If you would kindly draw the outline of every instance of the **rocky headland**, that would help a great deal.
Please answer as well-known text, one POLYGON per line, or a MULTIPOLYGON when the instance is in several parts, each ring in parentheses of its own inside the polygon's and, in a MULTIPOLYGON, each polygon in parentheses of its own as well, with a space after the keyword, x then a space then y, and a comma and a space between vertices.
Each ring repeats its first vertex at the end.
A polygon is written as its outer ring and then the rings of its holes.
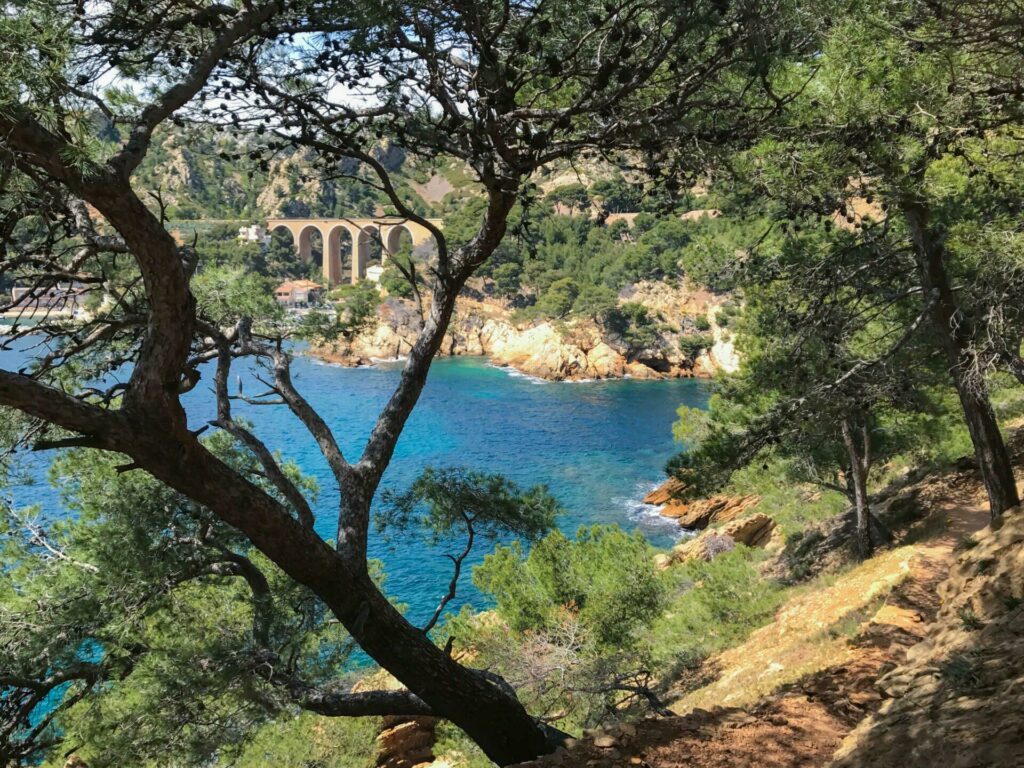
MULTIPOLYGON (((653 319, 650 333, 642 346, 588 318, 561 320, 520 320, 509 305, 479 292, 459 298, 453 322, 439 352, 443 356, 484 356, 497 366, 507 366, 530 376, 556 381, 621 378, 650 379, 711 376, 720 371, 734 371, 739 364, 730 332, 715 319, 728 299, 703 290, 657 283, 638 283, 621 291, 619 302, 643 304, 653 319), (705 327, 712 343, 692 357, 679 342, 692 333, 695 322, 705 327)), ((330 362, 352 366, 405 358, 423 324, 413 301, 387 296, 378 307, 375 320, 353 337, 311 347, 310 354, 330 362)))

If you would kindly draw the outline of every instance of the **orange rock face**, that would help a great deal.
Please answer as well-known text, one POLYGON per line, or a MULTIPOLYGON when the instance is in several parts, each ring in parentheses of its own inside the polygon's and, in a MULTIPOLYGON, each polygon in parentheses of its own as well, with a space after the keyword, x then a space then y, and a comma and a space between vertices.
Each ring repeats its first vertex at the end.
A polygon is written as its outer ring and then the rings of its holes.
POLYGON ((436 737, 435 732, 436 717, 385 717, 384 727, 378 737, 379 751, 377 762, 378 768, 411 768, 415 766, 431 763, 434 759, 433 749, 436 737))
POLYGON ((730 521, 718 529, 706 531, 699 535, 678 545, 673 549, 669 562, 659 566, 663 568, 673 563, 696 559, 712 560, 717 554, 732 548, 737 544, 743 544, 752 547, 763 547, 769 540, 775 527, 774 520, 760 512, 730 521))
POLYGON ((670 478, 664 483, 653 490, 644 497, 643 503, 653 505, 664 505, 681 495, 685 490, 686 484, 675 478, 670 478))
POLYGON ((723 496, 715 496, 690 502, 672 501, 664 505, 661 511, 662 515, 676 519, 681 527, 701 530, 712 524, 722 523, 735 519, 757 504, 761 498, 755 495, 741 497, 723 496))

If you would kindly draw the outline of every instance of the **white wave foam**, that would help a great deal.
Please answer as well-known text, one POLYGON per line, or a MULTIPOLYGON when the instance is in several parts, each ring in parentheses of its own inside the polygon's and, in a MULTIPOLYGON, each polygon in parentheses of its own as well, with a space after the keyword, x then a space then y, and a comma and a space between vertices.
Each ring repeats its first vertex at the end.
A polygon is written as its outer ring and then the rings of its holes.
POLYGON ((306 359, 313 363, 312 364, 321 366, 338 368, 345 370, 349 370, 354 367, 344 364, 326 360, 318 357, 310 356, 306 356, 306 359))
POLYGON ((487 366, 501 371, 512 378, 523 378, 535 384, 545 385, 547 384, 558 383, 528 374, 508 365, 501 365, 488 361, 487 366))
POLYGON ((642 499, 651 491, 660 486, 661 482, 649 483, 637 483, 637 495, 629 498, 617 498, 612 500, 625 509, 627 518, 642 528, 648 530, 671 535, 677 540, 692 537, 694 532, 680 527, 676 521, 661 514, 659 506, 644 503, 642 499))

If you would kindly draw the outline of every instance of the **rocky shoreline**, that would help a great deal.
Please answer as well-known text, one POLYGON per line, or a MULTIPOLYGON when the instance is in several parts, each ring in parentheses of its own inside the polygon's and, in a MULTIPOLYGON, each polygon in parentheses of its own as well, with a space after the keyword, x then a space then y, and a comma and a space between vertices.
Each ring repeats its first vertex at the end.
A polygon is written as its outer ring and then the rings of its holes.
POLYGON ((645 496, 642 503, 658 506, 660 514, 677 522, 681 528, 696 534, 674 546, 670 552, 655 555, 655 566, 664 570, 673 564, 694 559, 710 560, 722 552, 730 550, 738 544, 778 551, 782 546, 782 533, 770 516, 755 510, 761 499, 757 495, 737 496, 718 495, 694 500, 685 500, 685 485, 675 478, 670 478, 645 496))
MULTIPOLYGON (((493 299, 460 297, 456 312, 439 354, 445 356, 482 356, 496 366, 512 368, 527 375, 551 381, 573 381, 622 378, 647 379, 710 377, 718 372, 735 370, 739 363, 729 333, 714 321, 723 301, 707 292, 672 289, 662 285, 640 285, 633 288, 626 298, 642 304, 660 317, 654 340, 641 349, 610 333, 591 320, 515 322, 511 310, 493 299), (679 340, 685 333, 684 318, 705 317, 715 342, 692 360, 680 349, 679 340)), ((310 347, 309 354, 326 361, 347 366, 367 365, 386 360, 400 360, 408 354, 422 326, 413 302, 388 296, 378 307, 376 322, 353 338, 310 347)))

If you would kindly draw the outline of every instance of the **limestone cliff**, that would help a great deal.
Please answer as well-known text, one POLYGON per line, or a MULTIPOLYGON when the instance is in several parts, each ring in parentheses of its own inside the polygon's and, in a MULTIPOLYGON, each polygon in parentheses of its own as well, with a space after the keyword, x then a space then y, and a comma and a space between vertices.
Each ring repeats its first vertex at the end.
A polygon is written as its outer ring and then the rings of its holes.
MULTIPOLYGON (((496 365, 507 366, 529 375, 556 381, 631 377, 645 379, 712 376, 717 370, 734 371, 738 363, 729 332, 714 321, 725 299, 705 291, 650 282, 627 287, 620 296, 620 302, 641 303, 658 318, 656 329, 642 347, 590 320, 516 322, 509 308, 494 299, 459 297, 456 313, 441 350, 442 355, 486 356, 496 365), (681 349, 679 341, 686 333, 687 323, 698 317, 707 319, 715 343, 692 359, 681 349)), ((328 361, 346 365, 368 364, 383 360, 401 359, 408 353, 422 325, 412 302, 389 297, 379 307, 376 322, 352 339, 312 348, 311 353, 328 361)))

